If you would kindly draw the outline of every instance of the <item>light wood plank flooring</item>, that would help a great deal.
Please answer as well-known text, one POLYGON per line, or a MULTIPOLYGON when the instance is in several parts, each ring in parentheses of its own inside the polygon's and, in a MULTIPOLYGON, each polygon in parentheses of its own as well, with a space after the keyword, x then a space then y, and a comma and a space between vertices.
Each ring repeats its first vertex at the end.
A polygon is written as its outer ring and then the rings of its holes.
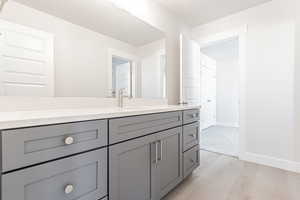
POLYGON ((164 200, 300 200, 300 174, 293 173, 277 169, 241 161, 235 158, 204 151, 201 151, 201 166, 186 180, 167 196, 164 200))

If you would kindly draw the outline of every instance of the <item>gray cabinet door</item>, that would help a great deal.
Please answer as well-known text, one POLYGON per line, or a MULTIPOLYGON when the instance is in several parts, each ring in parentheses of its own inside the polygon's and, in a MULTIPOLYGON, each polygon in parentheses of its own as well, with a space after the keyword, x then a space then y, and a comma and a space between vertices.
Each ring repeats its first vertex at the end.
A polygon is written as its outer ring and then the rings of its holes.
POLYGON ((155 187, 155 192, 156 200, 158 200, 162 198, 174 188, 181 182, 183 177, 182 174, 182 128, 180 127, 174 129, 168 130, 157 134, 159 147, 158 150, 158 159, 159 161, 157 166, 154 171, 153 183, 153 187, 155 187))
POLYGON ((138 137, 161 131, 180 126, 182 125, 182 111, 178 112, 171 112, 154 114, 137 116, 113 119, 109 120, 109 144, 113 144, 138 137))
POLYGON ((200 157, 199 146, 196 146, 191 149, 187 151, 183 154, 183 174, 184 178, 185 178, 191 174, 200 164, 200 157))
POLYGON ((122 143, 109 147, 109 200, 153 200, 152 195, 151 185, 152 165, 152 144, 155 140, 156 135, 152 135, 140 138, 122 143))
POLYGON ((107 120, 97 120, 93 121, 89 121, 55 125, 44 126, 20 129, 3 131, 1 135, 2 139, 2 163, 4 172, 28 166, 36 164, 58 158, 98 148, 107 145, 107 120))
POLYGON ((107 194, 107 149, 103 149, 60 160, 18 171, 6 174, 2 176, 1 185, 2 192, 1 197, 2 200, 78 200, 96 200, 106 196, 107 194))
POLYGON ((192 148, 193 147, 197 145, 199 145, 199 128, 200 130, 199 124, 200 126, 199 122, 194 122, 196 123, 185 125, 183 128, 183 152, 187 151, 187 150, 192 148))

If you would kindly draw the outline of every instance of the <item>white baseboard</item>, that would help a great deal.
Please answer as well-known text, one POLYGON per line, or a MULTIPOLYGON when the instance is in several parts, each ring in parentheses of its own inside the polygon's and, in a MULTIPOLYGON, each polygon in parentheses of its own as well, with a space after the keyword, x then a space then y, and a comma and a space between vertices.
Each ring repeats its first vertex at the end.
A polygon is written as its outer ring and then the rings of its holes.
POLYGON ((217 126, 230 127, 238 128, 240 126, 238 124, 232 123, 216 123, 217 126))
POLYGON ((273 157, 262 155, 246 152, 240 158, 241 160, 267 166, 282 169, 288 171, 299 173, 300 173, 300 162, 291 161, 289 160, 280 159, 273 157))

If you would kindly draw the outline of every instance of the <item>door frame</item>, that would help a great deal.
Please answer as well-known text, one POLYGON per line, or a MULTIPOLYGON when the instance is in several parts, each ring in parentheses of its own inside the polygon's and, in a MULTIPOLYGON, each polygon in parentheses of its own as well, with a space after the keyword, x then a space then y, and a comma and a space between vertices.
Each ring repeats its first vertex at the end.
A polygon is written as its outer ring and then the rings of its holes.
POLYGON ((245 107, 246 101, 246 57, 247 45, 247 41, 246 36, 247 38, 248 24, 243 25, 243 26, 233 29, 221 32, 216 33, 216 34, 205 37, 195 37, 200 45, 200 47, 204 47, 212 44, 219 41, 234 37, 238 37, 239 41, 239 135, 238 158, 242 160, 245 158, 246 146, 245 138, 246 132, 246 105, 245 107))
POLYGON ((113 91, 112 84, 112 61, 113 57, 118 57, 127 60, 131 62, 131 91, 130 97, 136 97, 137 89, 138 85, 137 84, 137 66, 139 61, 137 56, 124 52, 114 49, 110 49, 112 48, 108 49, 108 66, 107 73, 108 77, 107 88, 108 97, 112 97, 111 92, 113 91))

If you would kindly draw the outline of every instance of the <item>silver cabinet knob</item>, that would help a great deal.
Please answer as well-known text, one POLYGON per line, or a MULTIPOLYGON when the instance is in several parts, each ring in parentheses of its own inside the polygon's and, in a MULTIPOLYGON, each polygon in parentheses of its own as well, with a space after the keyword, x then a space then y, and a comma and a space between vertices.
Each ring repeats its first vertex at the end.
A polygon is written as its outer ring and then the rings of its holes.
POLYGON ((74 186, 70 184, 66 186, 64 190, 65 194, 69 194, 73 192, 74 190, 74 186))
POLYGON ((70 145, 74 143, 74 138, 70 136, 70 137, 65 138, 65 141, 64 141, 66 145, 70 145))
POLYGON ((196 118, 197 116, 197 114, 195 112, 193 115, 192 113, 192 118, 196 118))
POLYGON ((190 134, 190 137, 194 137, 192 138, 197 139, 197 134, 190 134))

